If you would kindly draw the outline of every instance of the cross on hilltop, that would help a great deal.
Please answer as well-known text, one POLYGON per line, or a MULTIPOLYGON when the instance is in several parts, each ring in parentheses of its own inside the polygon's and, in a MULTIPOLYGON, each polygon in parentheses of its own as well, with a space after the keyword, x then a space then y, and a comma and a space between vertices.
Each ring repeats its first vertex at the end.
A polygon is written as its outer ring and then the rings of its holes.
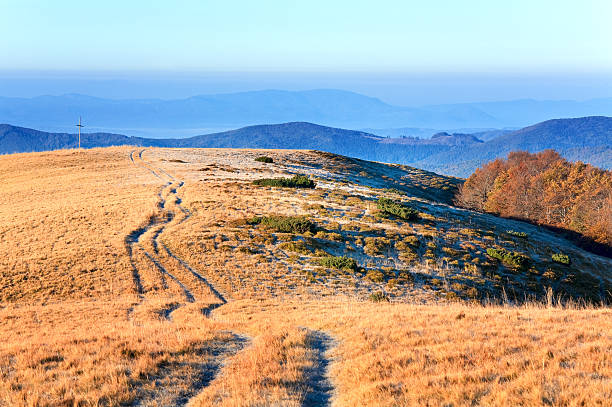
POLYGON ((81 128, 86 126, 81 124, 81 117, 79 117, 79 121, 77 125, 76 123, 76 127, 78 127, 78 148, 80 151, 81 147, 81 128))

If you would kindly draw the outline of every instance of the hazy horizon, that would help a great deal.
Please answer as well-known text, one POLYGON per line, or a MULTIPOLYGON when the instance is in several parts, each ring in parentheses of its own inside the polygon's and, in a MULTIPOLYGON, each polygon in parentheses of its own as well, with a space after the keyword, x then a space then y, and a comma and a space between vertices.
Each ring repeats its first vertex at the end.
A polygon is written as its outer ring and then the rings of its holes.
POLYGON ((187 73, 183 72, 69 72, 65 71, 45 72, 0 72, 0 97, 33 97, 45 95, 60 95, 74 93, 110 99, 179 99, 199 95, 203 95, 268 90, 299 91, 317 89, 335 89, 353 92, 377 98, 388 104, 406 106, 504 101, 525 99, 546 100, 572 100, 581 101, 612 96, 612 75, 589 76, 567 75, 529 76, 490 74, 452 74, 350 73, 236 72, 187 73))
POLYGON ((538 1, 488 2, 483 0, 418 2, 388 0, 375 4, 363 1, 316 1, 300 4, 271 0, 255 3, 237 1, 221 2, 186 0, 178 4, 160 1, 85 3, 72 0, 45 2, 29 0, 4 3, 0 36, 11 39, 0 43, 0 53, 6 56, 0 64, 0 96, 32 97, 47 94, 79 93, 106 98, 181 98, 197 95, 270 89, 299 90, 327 88, 353 91, 401 106, 533 99, 542 100, 583 100, 612 96, 612 53, 607 52, 612 30, 607 18, 612 11, 612 2, 592 0, 578 4, 548 0, 538 1))
POLYGON ((168 134, 182 137, 207 130, 212 131, 283 121, 309 121, 325 125, 357 129, 410 127, 438 129, 483 128, 516 128, 555 118, 611 114, 610 106, 587 102, 595 107, 556 108, 559 101, 580 102, 612 97, 612 54, 606 52, 612 29, 606 18, 612 5, 604 0, 591 0, 578 5, 550 0, 498 3, 474 0, 459 3, 447 0, 423 3, 388 0, 375 4, 363 1, 313 2, 298 4, 269 0, 256 4, 241 1, 217 2, 186 0, 178 5, 161 1, 88 3, 66 0, 51 3, 29 0, 3 5, 4 24, 0 28, 0 35, 11 40, 0 43, 0 53, 9 57, 0 62, 0 97, 30 98, 45 95, 80 94, 113 100, 103 108, 82 102, 33 103, 27 107, 19 101, 5 99, 0 121, 52 131, 72 128, 76 116, 83 115, 90 128, 137 135, 168 134), (323 89, 341 90, 371 97, 404 110, 402 118, 393 108, 384 114, 365 98, 319 97, 316 103, 303 95, 274 95, 257 99, 233 98, 233 115, 224 101, 219 104, 189 103, 171 113, 172 107, 159 108, 139 117, 128 102, 117 112, 115 100, 141 99, 178 100, 200 95, 216 95, 267 90, 300 91, 323 89), (484 102, 514 102, 502 108, 481 107, 484 102), (457 107, 453 104, 480 104, 457 107))

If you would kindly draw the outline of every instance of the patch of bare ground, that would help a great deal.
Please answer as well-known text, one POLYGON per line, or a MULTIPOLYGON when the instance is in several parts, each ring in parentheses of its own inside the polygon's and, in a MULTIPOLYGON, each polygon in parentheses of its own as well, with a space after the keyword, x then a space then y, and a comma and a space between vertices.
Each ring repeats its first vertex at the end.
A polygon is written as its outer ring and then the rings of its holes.
POLYGON ((245 338, 231 333, 231 341, 209 341, 201 344, 199 348, 193 349, 193 354, 183 358, 174 356, 174 360, 161 363, 154 375, 147 378, 148 380, 135 389, 137 396, 131 406, 179 406, 186 405, 191 398, 196 395, 214 379, 220 370, 223 360, 241 350, 247 341, 245 338))

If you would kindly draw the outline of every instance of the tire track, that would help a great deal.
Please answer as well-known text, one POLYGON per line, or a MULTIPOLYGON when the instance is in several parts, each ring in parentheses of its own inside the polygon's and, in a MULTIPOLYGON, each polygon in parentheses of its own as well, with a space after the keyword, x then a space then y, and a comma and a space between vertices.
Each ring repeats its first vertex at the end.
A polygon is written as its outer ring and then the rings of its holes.
MULTIPOLYGON (((127 253, 130 260, 130 264, 132 269, 132 277, 137 295, 141 303, 144 299, 145 290, 143 283, 143 274, 138 266, 138 262, 135 255, 135 251, 141 244, 141 237, 157 225, 157 214, 149 217, 145 224, 130 232, 124 239, 127 253)), ((144 168, 153 174, 156 178, 161 179, 159 175, 145 164, 142 159, 143 148, 137 155, 138 160, 135 160, 135 150, 130 153, 129 158, 134 165, 144 168)), ((164 197, 164 189, 168 188, 172 183, 166 182, 159 190, 157 194, 159 199, 156 205, 157 208, 161 210, 165 207, 166 200, 164 197)), ((168 288, 163 272, 161 277, 162 287, 168 288)), ((130 317, 133 311, 133 307, 128 310, 128 317, 130 317)), ((143 249, 145 255, 149 255, 147 251, 143 249)))
POLYGON ((187 301, 190 302, 195 302, 195 298, 189 289, 177 278, 172 274, 161 264, 159 260, 154 258, 151 254, 145 251, 144 253, 147 258, 152 262, 159 272, 169 277, 182 289, 187 301))
POLYGON ((172 252, 165 244, 161 243, 161 245, 169 256, 173 258, 195 277, 207 286, 210 290, 221 302, 219 306, 227 303, 227 301, 223 295, 205 278, 201 274, 196 271, 187 263, 181 258, 172 252))
POLYGON ((334 361, 329 355, 337 345, 337 341, 325 331, 310 331, 308 337, 310 346, 315 352, 315 357, 313 367, 306 372, 308 377, 307 380, 310 390, 305 395, 302 405, 304 407, 331 406, 334 395, 335 389, 330 379, 330 364, 334 361))
MULTIPOLYGON (((157 195, 159 199, 156 206, 160 212, 151 216, 146 224, 130 233, 126 238, 129 247, 128 251, 134 268, 136 269, 135 276, 138 275, 138 280, 141 293, 144 291, 141 279, 142 273, 139 272, 136 264, 134 253, 134 248, 137 247, 141 249, 143 254, 153 263, 155 269, 159 272, 163 289, 168 289, 168 285, 166 279, 167 276, 180 287, 189 303, 196 300, 188 288, 173 275, 166 270, 161 264, 159 260, 146 250, 142 241, 142 237, 146 235, 149 231, 157 229, 153 234, 160 234, 164 227, 164 224, 171 221, 172 216, 165 216, 164 212, 166 205, 168 193, 163 192, 172 186, 172 182, 166 182, 160 189, 157 195)), ((142 154, 144 150, 141 150, 138 156, 139 162, 135 164, 148 170, 159 179, 162 178, 152 169, 142 161, 142 154)), ((154 251, 158 252, 155 244, 153 244, 154 251)), ((130 157, 133 161, 133 151, 130 157)))
MULTIPOLYGON (((217 290, 213 284, 161 241, 161 237, 169 225, 173 223, 177 226, 188 220, 192 213, 181 205, 182 200, 179 195, 179 190, 185 185, 184 181, 178 179, 173 175, 162 169, 154 166, 142 157, 146 149, 141 149, 136 155, 136 149, 130 153, 130 160, 136 165, 146 169, 157 178, 166 181, 158 193, 159 199, 157 206, 160 212, 149 220, 146 225, 132 232, 125 241, 129 243, 128 251, 133 265, 135 278, 140 275, 134 253, 134 248, 138 245, 144 255, 153 265, 164 282, 166 277, 179 287, 188 302, 194 302, 196 298, 188 284, 175 273, 169 271, 170 266, 163 255, 177 263, 172 268, 177 266, 197 281, 203 284, 220 303, 207 306, 202 311, 207 317, 212 310, 228 302, 226 297, 217 290), (144 246, 145 243, 153 249, 149 252, 144 246)), ((143 292, 143 285, 139 276, 138 281, 139 291, 143 292)))
MULTIPOLYGON (((136 246, 144 255, 140 259, 150 262, 160 275, 168 278, 169 282, 179 287, 187 303, 193 303, 197 301, 195 294, 204 287, 219 301, 202 307, 198 304, 194 304, 206 318, 212 318, 213 311, 229 302, 226 295, 218 290, 209 280, 169 247, 162 238, 192 217, 192 212, 182 206, 181 191, 185 184, 181 179, 143 159, 143 149, 138 152, 134 151, 129 156, 133 163, 146 169, 158 179, 165 182, 158 193, 158 213, 150 218, 146 225, 135 231, 125 240, 130 242, 130 253, 136 246)), ((186 377, 182 372, 183 366, 179 363, 162 366, 153 380, 155 387, 141 394, 135 405, 156 405, 171 400, 171 405, 185 405, 201 391, 226 373, 224 366, 234 361, 233 357, 244 352, 248 352, 253 342, 251 337, 235 333, 231 333, 235 338, 215 352, 213 361, 197 360, 189 363, 199 371, 197 377, 186 377)), ((328 332, 308 329, 308 346, 311 350, 312 367, 306 370, 304 382, 308 389, 301 400, 301 406, 327 406, 331 404, 336 392, 330 377, 329 369, 334 359, 329 355, 338 343, 328 332)), ((172 313, 186 305, 179 300, 160 310, 158 315, 170 323, 174 323, 172 313)), ((211 352, 211 347, 206 344, 202 346, 202 352, 211 352)), ((132 256, 134 268, 138 267, 132 256)))
MULTIPOLYGON (((207 316, 214 309, 222 305, 227 303, 225 296, 220 293, 202 274, 198 272, 192 267, 182 258, 175 253, 165 244, 159 240, 160 237, 165 228, 162 228, 155 233, 153 239, 153 245, 157 254, 159 254, 158 247, 161 246, 169 257, 173 259, 185 270, 206 286, 211 292, 222 304, 213 304, 205 309, 209 311, 202 310, 207 316)), ((182 212, 183 216, 174 226, 178 226, 189 219, 191 216, 191 212, 182 206, 180 197, 178 195, 178 190, 184 185, 184 181, 179 181, 177 188, 169 190, 171 194, 176 197, 175 202, 176 207, 182 212)), ((173 214, 173 219, 176 217, 173 214)))
MULTIPOLYGON (((157 168, 143 159, 144 148, 136 154, 136 150, 132 151, 129 157, 133 164, 145 168, 158 179, 165 181, 158 194, 159 200, 157 204, 158 213, 150 217, 147 223, 129 234, 126 238, 126 244, 134 272, 134 278, 137 283, 141 305, 146 299, 134 251, 137 247, 146 258, 162 276, 166 277, 180 288, 187 302, 192 303, 197 299, 188 285, 178 277, 178 268, 204 285, 212 295, 218 299, 219 303, 210 304, 201 310, 205 317, 210 317, 213 310, 227 303, 226 298, 206 278, 170 249, 160 238, 171 223, 177 226, 188 220, 191 216, 191 212, 182 206, 179 192, 185 183, 161 168, 157 168), (177 270, 177 273, 170 271, 169 259, 173 260, 172 268, 177 270), (153 250, 149 251, 145 248, 145 244, 153 250)), ((215 379, 220 372, 225 360, 243 350, 251 342, 251 338, 238 334, 232 334, 235 339, 217 351, 215 364, 203 364, 198 368, 202 371, 195 381, 189 383, 189 390, 178 395, 174 401, 175 405, 184 405, 203 388, 215 379)), ((159 388, 136 401, 134 405, 155 405, 158 397, 165 398, 168 394, 178 391, 174 387, 168 388, 160 384, 159 388)), ((168 366, 161 369, 159 375, 166 378, 181 377, 181 366, 168 366)), ((186 304, 176 303, 159 311, 159 315, 172 323, 172 313, 186 304)))
POLYGON ((151 168, 148 166, 142 157, 142 155, 145 150, 146 149, 142 149, 138 154, 139 163, 137 164, 133 158, 133 151, 131 155, 132 162, 139 166, 145 168, 153 174, 156 178, 161 179, 162 177, 158 174, 151 168))

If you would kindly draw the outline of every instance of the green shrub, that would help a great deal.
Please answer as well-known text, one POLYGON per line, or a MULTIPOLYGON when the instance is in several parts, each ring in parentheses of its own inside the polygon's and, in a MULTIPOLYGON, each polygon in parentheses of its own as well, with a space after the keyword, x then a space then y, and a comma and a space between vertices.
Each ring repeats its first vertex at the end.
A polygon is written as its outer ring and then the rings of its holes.
POLYGON ((312 254, 312 250, 307 246, 305 242, 301 241, 293 241, 289 242, 284 242, 279 245, 280 249, 301 254, 305 255, 309 255, 312 254))
POLYGON ((552 261, 558 263, 566 265, 569 265, 571 262, 571 260, 569 256, 563 253, 556 253, 552 255, 552 261))
POLYGON ((389 302, 389 297, 381 291, 377 291, 379 292, 371 293, 369 297, 370 301, 377 302, 389 302))
POLYGON ((501 249, 487 248, 487 254, 491 257, 501 261, 505 264, 512 267, 522 269, 526 269, 529 265, 530 261, 528 257, 520 253, 516 252, 511 252, 505 249, 501 249))
POLYGON ((265 163, 273 163, 274 161, 271 157, 265 156, 260 156, 255 158, 255 161, 265 163))
POLYGON ((415 220, 419 218, 419 212, 414 209, 404 205, 396 202, 390 199, 382 197, 378 199, 377 206, 383 216, 393 216, 405 220, 415 220))
POLYGON ((395 247, 398 252, 398 256, 401 261, 409 263, 416 261, 418 259, 418 255, 416 251, 405 241, 398 241, 395 243, 395 247))
POLYGON ((314 233, 316 230, 316 225, 304 216, 268 216, 266 217, 255 217, 249 220, 248 223, 253 225, 260 224, 277 232, 288 233, 296 233, 300 234, 308 232, 314 233))
POLYGON ((290 178, 266 178, 253 181, 253 184, 261 186, 277 187, 292 188, 315 188, 316 183, 307 176, 303 175, 296 175, 290 178))
POLYGON ((322 266, 336 269, 340 270, 357 271, 357 262, 353 259, 349 257, 343 256, 326 256, 318 260, 318 263, 322 266))
POLYGON ((506 233, 513 236, 525 239, 529 236, 528 235, 526 232, 520 232, 512 230, 507 230, 506 233))

